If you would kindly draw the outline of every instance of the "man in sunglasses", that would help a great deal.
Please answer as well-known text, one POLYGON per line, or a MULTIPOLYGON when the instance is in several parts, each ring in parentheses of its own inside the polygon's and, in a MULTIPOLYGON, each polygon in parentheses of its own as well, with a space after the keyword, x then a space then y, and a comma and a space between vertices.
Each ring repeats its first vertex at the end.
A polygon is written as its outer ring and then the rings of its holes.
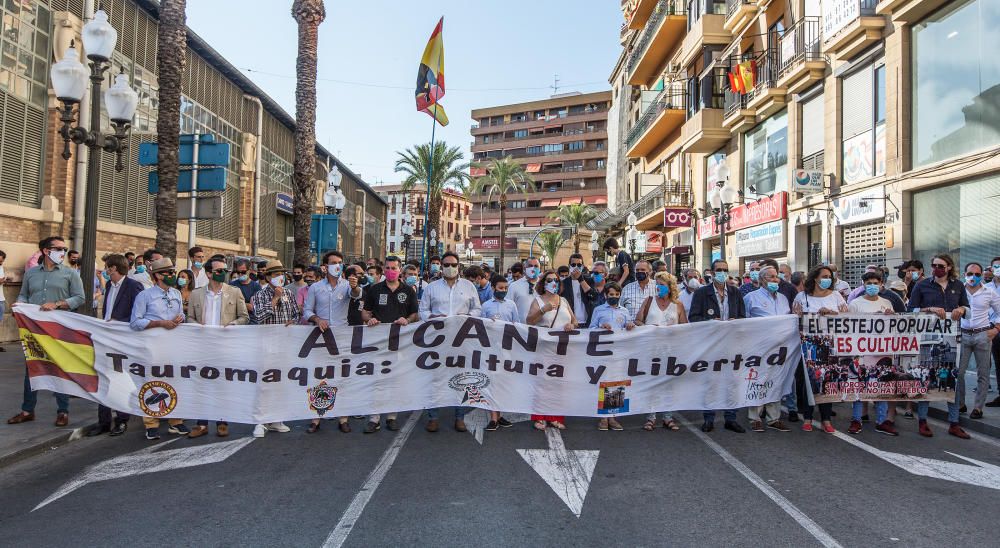
MULTIPOLYGON (((52 236, 39 241, 41 263, 25 272, 17 302, 39 305, 42 311, 61 310, 74 310, 84 303, 84 291, 81 279, 76 270, 63 264, 68 249, 63 238, 52 236)), ((7 424, 18 424, 35 420, 34 410, 37 402, 37 392, 31 389, 27 366, 25 372, 23 398, 21 412, 8 420, 7 424)), ((69 423, 68 412, 69 395, 55 392, 57 407, 55 426, 64 427, 69 423)))

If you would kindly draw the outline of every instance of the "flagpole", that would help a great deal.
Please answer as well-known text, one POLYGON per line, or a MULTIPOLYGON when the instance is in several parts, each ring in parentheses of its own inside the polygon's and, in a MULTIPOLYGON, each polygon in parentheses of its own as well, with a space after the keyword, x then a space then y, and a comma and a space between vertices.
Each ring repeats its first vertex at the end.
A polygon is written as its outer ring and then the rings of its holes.
POLYGON ((420 273, 424 272, 425 261, 429 258, 428 241, 428 236, 430 228, 429 223, 429 214, 431 199, 431 182, 433 175, 433 160, 435 148, 435 139, 437 120, 437 103, 433 104, 434 112, 432 117, 432 133, 428 161, 426 192, 427 201, 425 202, 423 240, 423 253, 421 254, 420 273))

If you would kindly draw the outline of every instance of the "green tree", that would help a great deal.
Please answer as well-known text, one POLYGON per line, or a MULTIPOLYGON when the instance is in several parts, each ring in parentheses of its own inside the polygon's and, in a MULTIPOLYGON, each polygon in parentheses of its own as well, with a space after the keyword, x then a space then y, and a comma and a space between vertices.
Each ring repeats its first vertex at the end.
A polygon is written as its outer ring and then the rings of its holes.
POLYGON ((487 174, 473 180, 470 189, 470 194, 478 195, 487 197, 487 202, 491 202, 495 198, 499 200, 500 208, 500 234, 499 269, 504 269, 504 248, 503 244, 506 232, 506 213, 508 201, 508 195, 525 194, 535 191, 532 179, 524 170, 523 166, 515 162, 508 156, 496 160, 490 165, 476 167, 486 168, 487 174))
POLYGON ((565 204, 549 214, 549 217, 558 220, 561 225, 569 226, 573 228, 574 232, 573 237, 574 253, 580 253, 580 230, 584 225, 597 216, 597 210, 588 204, 565 204))
POLYGON ((560 230, 549 230, 538 235, 539 244, 544 253, 548 256, 548 263, 547 268, 550 268, 554 261, 565 240, 563 238, 560 230))
POLYGON ((156 248, 171 260, 176 260, 177 230, 177 183, 179 175, 180 110, 183 76, 185 70, 187 46, 186 41, 186 0, 163 0, 159 6, 159 20, 157 31, 157 62, 159 93, 157 128, 159 189, 155 200, 156 218, 156 248))
POLYGON ((464 155, 459 147, 450 147, 444 142, 435 142, 433 154, 429 143, 417 145, 413 148, 397 153, 399 157, 395 164, 395 172, 406 175, 402 183, 403 191, 410 191, 428 183, 428 166, 430 160, 432 169, 429 187, 427 191, 428 222, 424 229, 428 233, 432 228, 440 234, 439 221, 442 209, 443 191, 447 188, 465 192, 469 180, 468 163, 463 162, 464 155))

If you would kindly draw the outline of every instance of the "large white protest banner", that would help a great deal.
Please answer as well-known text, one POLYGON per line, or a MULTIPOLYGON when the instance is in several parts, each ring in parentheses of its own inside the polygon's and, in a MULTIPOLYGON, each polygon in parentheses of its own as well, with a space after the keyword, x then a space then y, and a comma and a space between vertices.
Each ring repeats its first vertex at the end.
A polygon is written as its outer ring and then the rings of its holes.
POLYGON ((628 332, 593 330, 558 331, 464 316, 437 319, 405 326, 347 327, 322 331, 310 326, 242 326, 219 328, 188 325, 133 333, 125 323, 107 322, 67 312, 45 312, 32 305, 18 305, 15 310, 33 388, 57 391, 87 398, 119 410, 149 416, 253 423, 387 412, 461 405, 515 412, 576 416, 610 416, 670 410, 730 409, 776 401, 790 391, 794 369, 800 362, 798 322, 794 316, 692 324, 669 327, 640 327, 628 332))

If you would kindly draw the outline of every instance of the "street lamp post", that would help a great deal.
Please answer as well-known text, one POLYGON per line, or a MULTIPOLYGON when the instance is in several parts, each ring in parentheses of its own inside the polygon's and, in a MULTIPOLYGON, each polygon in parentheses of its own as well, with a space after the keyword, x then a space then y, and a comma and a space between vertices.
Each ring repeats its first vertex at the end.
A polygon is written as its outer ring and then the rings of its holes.
POLYGON ((597 261, 597 257, 599 246, 598 241, 599 235, 596 230, 591 233, 590 244, 590 248, 592 255, 592 264, 597 261))
POLYGON ((720 259, 726 260, 726 238, 728 226, 731 219, 730 213, 733 206, 740 202, 740 189, 728 183, 729 171, 728 166, 722 165, 718 171, 719 179, 716 183, 716 187, 709 192, 709 199, 720 235, 720 259))
POLYGON ((468 264, 471 264, 473 259, 475 256, 475 251, 471 242, 466 245, 465 253, 468 264))
POLYGON ((341 189, 342 176, 336 164, 329 173, 327 179, 328 185, 324 195, 324 202, 327 215, 339 215, 345 207, 346 199, 341 189))
POLYGON ((430 237, 429 242, 429 246, 431 251, 428 253, 428 257, 432 256, 437 255, 437 233, 436 229, 431 229, 429 235, 430 237))
POLYGON ((117 32, 108 22, 108 15, 100 9, 82 29, 82 41, 89 60, 89 77, 91 84, 91 109, 90 128, 73 127, 77 121, 73 110, 82 100, 86 90, 88 70, 79 60, 79 54, 73 41, 61 60, 51 67, 52 86, 61 105, 60 112, 61 127, 59 132, 64 141, 62 156, 67 162, 71 157, 70 143, 86 145, 90 150, 87 167, 87 181, 81 265, 81 277, 86 297, 79 311, 86 315, 94 315, 93 290, 95 273, 97 217, 99 190, 100 150, 116 155, 116 172, 124 169, 123 158, 127 145, 128 132, 138 104, 138 95, 129 85, 124 70, 115 77, 114 84, 102 95, 114 134, 101 133, 101 89, 105 73, 111 66, 110 60, 117 41, 117 32))
POLYGON ((629 241, 630 249, 630 255, 634 259, 636 241, 638 237, 638 232, 636 228, 637 218, 634 212, 630 212, 626 220, 628 226, 627 237, 629 241))
POLYGON ((413 235, 412 216, 408 211, 402 215, 402 224, 401 231, 403 235, 404 246, 404 250, 403 254, 404 258, 404 263, 408 258, 409 245, 413 235))

